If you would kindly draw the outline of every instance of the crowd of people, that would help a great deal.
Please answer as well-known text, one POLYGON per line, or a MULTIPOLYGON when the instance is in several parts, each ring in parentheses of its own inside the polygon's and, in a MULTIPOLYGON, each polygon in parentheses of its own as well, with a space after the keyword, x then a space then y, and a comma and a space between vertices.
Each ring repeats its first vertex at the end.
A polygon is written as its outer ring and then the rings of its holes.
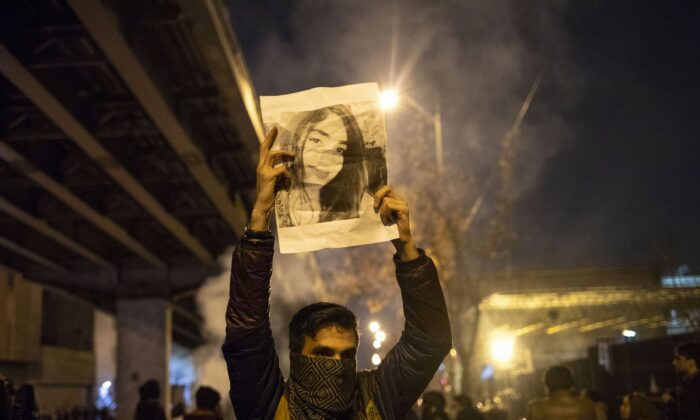
POLYGON ((426 392, 423 396, 420 407, 414 409, 411 413, 412 418, 419 418, 423 420, 441 420, 445 419, 464 420, 505 420, 523 417, 528 420, 555 420, 559 419, 594 420, 620 419, 625 420, 689 420, 700 419, 700 376, 697 371, 700 364, 700 343, 686 343, 677 347, 673 363, 679 378, 678 388, 653 395, 638 391, 616 396, 604 396, 593 390, 585 389, 577 391, 571 371, 566 366, 554 366, 548 369, 544 376, 544 386, 547 396, 530 402, 525 413, 520 414, 500 398, 489 399, 475 403, 468 396, 460 395, 453 397, 450 405, 442 393, 434 391, 426 392))
MULTIPOLYGON (((11 380, 0 376, 0 420, 115 420, 115 411, 108 407, 98 408, 93 405, 58 409, 51 412, 41 408, 36 399, 34 388, 31 384, 25 384, 16 388, 11 380)), ((195 407, 187 413, 183 403, 175 404, 170 411, 170 418, 174 420, 223 420, 221 405, 221 394, 213 388, 206 386, 200 386, 197 390, 195 396, 195 407)), ((133 415, 134 420, 166 420, 166 411, 161 402, 160 384, 154 380, 148 380, 139 387, 139 400, 133 415)))

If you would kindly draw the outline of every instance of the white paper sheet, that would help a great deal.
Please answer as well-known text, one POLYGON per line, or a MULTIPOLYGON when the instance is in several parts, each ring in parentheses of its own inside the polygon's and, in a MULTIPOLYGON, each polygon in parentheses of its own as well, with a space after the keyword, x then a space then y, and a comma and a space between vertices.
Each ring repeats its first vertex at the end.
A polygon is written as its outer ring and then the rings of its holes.
POLYGON ((296 154, 294 162, 288 164, 292 176, 286 187, 277 193, 275 211, 281 253, 307 252, 328 248, 339 248, 387 241, 399 237, 396 226, 387 227, 382 224, 379 215, 374 213, 372 196, 376 189, 387 183, 386 156, 386 133, 384 115, 379 106, 379 90, 376 82, 332 88, 318 88, 282 96, 264 96, 260 98, 263 120, 267 131, 276 126, 280 130, 274 149, 293 150, 296 154))

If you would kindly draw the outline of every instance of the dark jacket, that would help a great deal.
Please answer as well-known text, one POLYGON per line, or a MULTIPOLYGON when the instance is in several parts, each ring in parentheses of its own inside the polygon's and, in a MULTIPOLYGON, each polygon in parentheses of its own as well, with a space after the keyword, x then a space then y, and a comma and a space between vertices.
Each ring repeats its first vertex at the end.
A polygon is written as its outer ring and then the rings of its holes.
POLYGON ((700 372, 688 378, 684 378, 678 393, 677 405, 678 411, 678 420, 695 420, 700 419, 700 372))
MULTIPOLYGON (((402 419, 429 382, 451 346, 450 326, 443 295, 434 263, 422 251, 419 258, 406 262, 395 260, 397 279, 402 293, 405 321, 404 331, 398 343, 386 356, 377 369, 359 373, 355 407, 352 417, 363 418, 402 419)), ((286 400, 283 396, 285 384, 279 368, 268 317, 274 239, 253 242, 241 238, 241 244, 234 252, 233 256, 229 302, 226 315, 227 324, 226 339, 222 349, 227 364, 230 383, 230 395, 238 420, 265 419, 285 418, 286 400)))
POLYGON ((597 420, 597 413, 595 405, 590 399, 581 397, 568 390, 558 390, 549 394, 548 397, 530 402, 527 411, 526 420, 555 420, 560 419, 593 420, 597 420))
POLYGON ((138 402, 136 411, 134 417, 135 420, 164 420, 166 419, 164 411, 160 403, 160 399, 152 398, 154 399, 141 400, 138 402))
POLYGON ((202 410, 198 409, 193 412, 185 415, 183 420, 222 420, 222 416, 213 411, 209 410, 202 410))

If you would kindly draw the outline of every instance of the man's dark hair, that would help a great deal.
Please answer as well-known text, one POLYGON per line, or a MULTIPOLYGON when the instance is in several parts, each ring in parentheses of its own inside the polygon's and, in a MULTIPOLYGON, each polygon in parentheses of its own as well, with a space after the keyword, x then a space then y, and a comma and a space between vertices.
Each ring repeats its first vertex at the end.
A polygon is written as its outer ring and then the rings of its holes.
POLYGON ((573 378, 571 373, 567 367, 563 366, 554 366, 547 370, 545 377, 545 383, 550 393, 561 390, 567 390, 573 388, 573 378))
POLYGON ((158 381, 151 379, 146 381, 139 387, 139 391, 140 399, 143 400, 152 399, 156 399, 160 397, 160 387, 158 381))
POLYGON ((214 410, 217 406, 221 398, 219 393, 214 389, 210 387, 206 386, 200 386, 196 393, 196 402, 197 408, 207 410, 214 410))
POLYGON ((292 353, 301 353, 304 344, 304 340, 306 336, 314 338, 320 329, 331 326, 335 326, 344 329, 353 331, 357 342, 359 343, 359 338, 357 330, 357 320, 353 312, 344 306, 333 303, 323 302, 318 302, 306 306, 300 309, 293 317, 289 324, 289 348, 292 353))
POLYGON ((700 343, 694 342, 690 342, 688 343, 683 343, 679 345, 676 349, 676 354, 683 356, 687 359, 691 359, 695 361, 696 365, 700 368, 700 343))

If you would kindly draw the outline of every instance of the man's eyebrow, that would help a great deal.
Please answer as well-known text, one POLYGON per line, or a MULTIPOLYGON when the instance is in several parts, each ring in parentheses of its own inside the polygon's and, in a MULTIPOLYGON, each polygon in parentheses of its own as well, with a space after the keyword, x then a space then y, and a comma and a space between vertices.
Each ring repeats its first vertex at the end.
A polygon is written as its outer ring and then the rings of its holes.
POLYGON ((326 132, 322 130, 315 128, 314 128, 310 130, 310 132, 314 132, 314 131, 319 133, 324 136, 329 137, 329 134, 326 132))
POLYGON ((341 352, 342 355, 352 355, 356 354, 357 349, 355 347, 344 350, 344 351, 341 352))
POLYGON ((315 353, 318 352, 329 352, 333 353, 335 351, 331 348, 326 346, 321 345, 317 345, 312 348, 311 351, 315 353))

